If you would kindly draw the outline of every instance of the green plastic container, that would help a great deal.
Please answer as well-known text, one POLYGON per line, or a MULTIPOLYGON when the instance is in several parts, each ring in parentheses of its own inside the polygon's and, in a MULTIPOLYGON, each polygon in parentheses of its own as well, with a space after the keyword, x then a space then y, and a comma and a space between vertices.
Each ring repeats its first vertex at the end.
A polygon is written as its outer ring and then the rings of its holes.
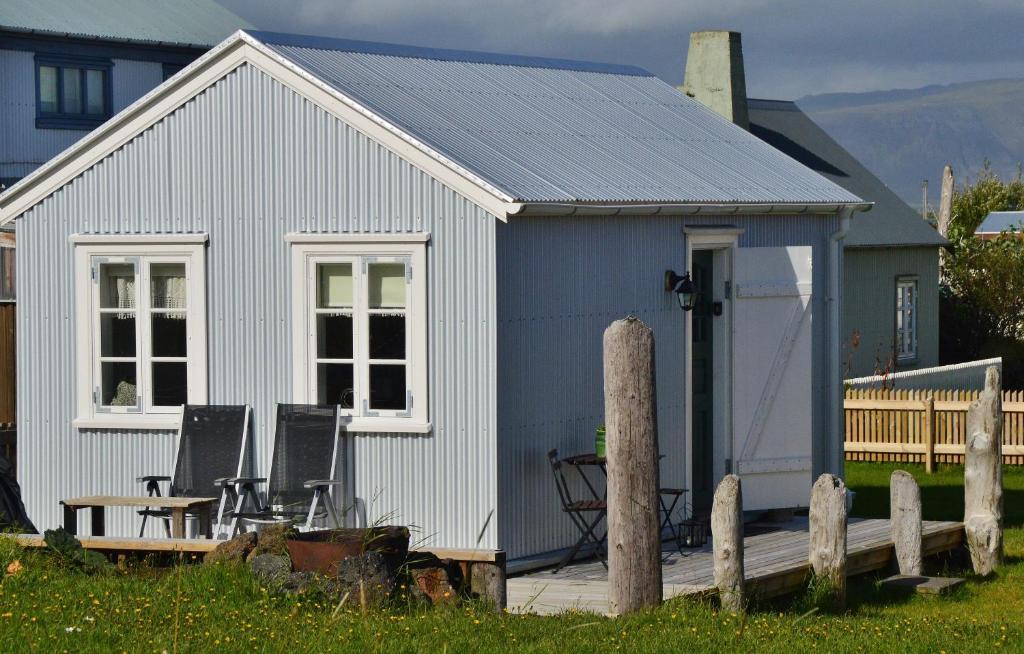
POLYGON ((606 431, 603 425, 596 428, 595 445, 595 455, 600 458, 605 458, 606 454, 606 431))

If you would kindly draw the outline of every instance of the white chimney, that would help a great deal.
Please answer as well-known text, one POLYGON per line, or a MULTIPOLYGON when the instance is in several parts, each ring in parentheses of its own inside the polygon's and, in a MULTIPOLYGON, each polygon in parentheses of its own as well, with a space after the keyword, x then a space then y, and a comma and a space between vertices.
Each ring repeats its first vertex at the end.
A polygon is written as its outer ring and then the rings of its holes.
POLYGON ((741 127, 749 130, 749 123, 743 59, 740 33, 720 30, 691 32, 685 71, 684 83, 681 90, 685 93, 741 127))

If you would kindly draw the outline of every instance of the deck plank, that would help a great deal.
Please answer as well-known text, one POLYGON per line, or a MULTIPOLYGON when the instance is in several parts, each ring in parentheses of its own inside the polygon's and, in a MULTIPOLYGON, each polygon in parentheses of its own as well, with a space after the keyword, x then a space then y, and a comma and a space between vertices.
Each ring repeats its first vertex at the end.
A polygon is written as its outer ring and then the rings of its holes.
MULTIPOLYGON (((571 564, 555 574, 545 570, 510 577, 507 582, 509 609, 516 612, 555 613, 567 611, 589 611, 601 614, 608 613, 607 593, 608 589, 607 572, 598 561, 571 564)), ((747 537, 745 541, 745 572, 749 592, 763 598, 793 592, 803 583, 809 572, 807 519, 798 519, 781 525, 776 530, 747 537)), ((879 569, 887 565, 893 554, 889 521, 885 519, 852 519, 848 528, 848 574, 853 575, 879 569)), ((710 544, 682 555, 674 550, 663 564, 663 594, 666 599, 680 595, 696 595, 713 591, 713 561, 710 544)), ((962 541, 962 523, 946 521, 926 521, 922 531, 925 552, 931 554, 957 547, 962 541)))

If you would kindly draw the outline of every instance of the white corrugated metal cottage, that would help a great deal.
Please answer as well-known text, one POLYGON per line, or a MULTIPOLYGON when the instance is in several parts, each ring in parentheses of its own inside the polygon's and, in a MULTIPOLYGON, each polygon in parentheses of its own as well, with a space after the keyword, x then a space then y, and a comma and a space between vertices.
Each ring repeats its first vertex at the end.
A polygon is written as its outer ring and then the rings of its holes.
MULTIPOLYGON (((253 404, 258 470, 269 465, 275 401, 342 403, 353 440, 352 482, 370 521, 385 515, 420 528, 426 542, 438 547, 504 549, 514 558, 565 547, 575 535, 559 506, 545 453, 556 446, 564 454, 592 451, 594 429, 602 420, 601 333, 611 321, 633 312, 653 328, 656 340, 663 483, 691 488, 699 509, 716 479, 730 469, 742 474, 750 509, 806 505, 812 474, 842 470, 838 341, 842 236, 852 214, 865 203, 638 68, 240 31, 0 197, 0 221, 18 220, 21 311, 18 328, 20 477, 33 520, 42 528, 59 523, 58 499, 76 494, 137 494, 134 475, 172 467, 177 405, 192 402, 253 404), (703 294, 696 310, 684 313, 664 286, 665 270, 691 271, 703 294)), ((108 532, 130 533, 137 525, 127 509, 108 522, 108 532)))

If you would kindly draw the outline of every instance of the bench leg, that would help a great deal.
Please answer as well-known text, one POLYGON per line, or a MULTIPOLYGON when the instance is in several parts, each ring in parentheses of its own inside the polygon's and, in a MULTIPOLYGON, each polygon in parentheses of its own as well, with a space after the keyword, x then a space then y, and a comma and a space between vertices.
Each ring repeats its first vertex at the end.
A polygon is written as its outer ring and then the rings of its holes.
POLYGON ((199 508, 197 512, 198 522, 198 536, 209 539, 212 538, 212 530, 211 507, 208 505, 199 508))
POLYGON ((63 508, 63 529, 72 535, 77 535, 77 508, 65 505, 63 508))
POLYGON ((105 536, 105 507, 95 506, 90 508, 91 516, 91 524, 92 536, 105 536))
POLYGON ((171 529, 173 538, 184 538, 185 536, 184 530, 185 524, 184 508, 171 508, 171 529))

